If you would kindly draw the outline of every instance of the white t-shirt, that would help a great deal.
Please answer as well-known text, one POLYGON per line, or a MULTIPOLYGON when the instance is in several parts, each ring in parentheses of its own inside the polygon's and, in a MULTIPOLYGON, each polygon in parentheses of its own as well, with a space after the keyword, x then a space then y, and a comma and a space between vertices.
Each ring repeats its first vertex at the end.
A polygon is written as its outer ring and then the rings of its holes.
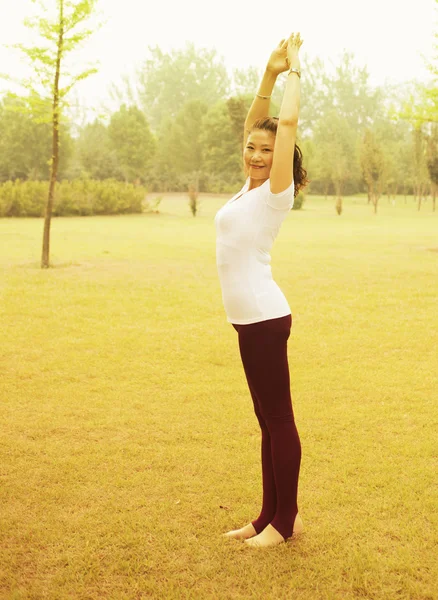
POLYGON ((286 190, 274 195, 270 190, 270 179, 266 180, 261 186, 248 191, 250 180, 249 176, 242 189, 217 212, 214 221, 217 234, 216 241, 216 261, 224 306, 228 322, 236 324, 248 324, 289 315, 291 311, 285 296, 272 277, 270 251, 281 225, 294 203, 294 181, 286 190))

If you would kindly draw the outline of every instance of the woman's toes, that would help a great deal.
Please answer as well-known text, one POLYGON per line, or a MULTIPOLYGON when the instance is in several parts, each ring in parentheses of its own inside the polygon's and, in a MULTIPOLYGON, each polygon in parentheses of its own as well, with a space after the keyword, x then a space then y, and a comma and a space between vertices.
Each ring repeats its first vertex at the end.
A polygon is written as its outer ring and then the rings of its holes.
POLYGON ((237 539, 247 539, 256 535, 258 535, 254 528, 251 523, 240 529, 230 531, 222 535, 225 537, 237 539))

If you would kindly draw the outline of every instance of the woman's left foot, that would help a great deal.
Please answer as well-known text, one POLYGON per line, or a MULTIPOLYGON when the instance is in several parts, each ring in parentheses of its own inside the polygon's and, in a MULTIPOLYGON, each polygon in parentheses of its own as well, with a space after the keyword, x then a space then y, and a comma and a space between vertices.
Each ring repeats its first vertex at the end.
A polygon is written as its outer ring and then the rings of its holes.
POLYGON ((244 541, 244 543, 252 546, 265 547, 274 546, 280 544, 286 540, 282 536, 270 523, 261 533, 251 538, 244 541))

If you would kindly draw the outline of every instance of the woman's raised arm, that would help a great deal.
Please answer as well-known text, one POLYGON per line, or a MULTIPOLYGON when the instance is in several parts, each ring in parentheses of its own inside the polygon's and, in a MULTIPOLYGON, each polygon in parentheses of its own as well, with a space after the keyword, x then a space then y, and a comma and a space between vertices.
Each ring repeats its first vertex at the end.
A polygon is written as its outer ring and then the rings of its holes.
POLYGON ((244 126, 243 146, 245 147, 250 128, 257 119, 268 116, 270 107, 270 98, 278 75, 288 69, 287 56, 288 40, 283 39, 272 53, 266 66, 266 68, 257 93, 248 112, 244 126))
POLYGON ((295 145, 300 103, 300 75, 295 71, 300 71, 299 50, 303 42, 302 41, 299 33, 292 34, 288 41, 287 50, 288 61, 291 69, 289 71, 281 106, 274 148, 274 153, 271 171, 270 172, 270 189, 273 194, 279 193, 287 189, 291 184, 293 180, 293 164, 295 145))

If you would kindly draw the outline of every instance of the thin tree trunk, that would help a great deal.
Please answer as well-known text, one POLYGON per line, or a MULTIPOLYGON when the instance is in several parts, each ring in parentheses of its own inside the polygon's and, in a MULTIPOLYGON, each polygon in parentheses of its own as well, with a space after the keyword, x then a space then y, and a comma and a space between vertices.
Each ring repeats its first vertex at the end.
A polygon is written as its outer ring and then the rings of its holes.
POLYGON ((328 182, 325 186, 325 200, 327 200, 328 196, 329 183, 328 182))
POLYGON ((335 190, 337 198, 335 206, 336 211, 339 216, 342 214, 343 207, 342 196, 342 181, 338 180, 335 183, 335 190))
POLYGON ((367 188, 368 200, 367 204, 370 204, 371 202, 372 196, 371 187, 369 183, 367 183, 367 188))
POLYGON ((422 200, 423 194, 423 185, 421 184, 419 184, 418 189, 418 199, 417 210, 420 211, 421 207, 422 200))
POLYGON ((59 25, 60 27, 59 32, 54 87, 52 112, 53 116, 52 156, 51 165, 51 171, 48 198, 45 214, 43 240, 41 268, 49 268, 50 240, 50 230, 55 188, 57 176, 59 160, 59 123, 60 119, 59 110, 59 84, 61 59, 63 51, 63 43, 64 23, 63 16, 64 0, 60 0, 59 25))

